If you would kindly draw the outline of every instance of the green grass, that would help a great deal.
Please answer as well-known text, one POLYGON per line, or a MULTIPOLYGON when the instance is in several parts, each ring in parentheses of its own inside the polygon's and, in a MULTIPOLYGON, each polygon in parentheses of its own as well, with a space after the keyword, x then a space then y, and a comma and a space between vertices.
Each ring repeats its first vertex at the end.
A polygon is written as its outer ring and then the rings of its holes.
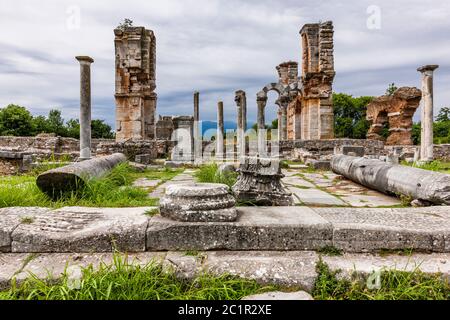
POLYGON ((68 155, 62 155, 61 157, 57 157, 53 154, 47 159, 45 159, 39 162, 39 164, 36 168, 32 169, 31 174, 36 176, 46 171, 60 167, 61 167, 68 164, 72 161, 71 157, 68 155))
POLYGON ((332 256, 340 256, 343 254, 343 250, 341 249, 339 249, 333 246, 326 246, 321 248, 316 252, 323 254, 323 255, 332 256))
POLYGON ((32 274, 22 284, 18 285, 13 281, 10 290, 0 292, 0 300, 237 300, 248 295, 276 290, 276 288, 269 286, 264 287, 258 284, 253 280, 247 280, 228 275, 217 276, 203 274, 191 281, 178 279, 172 269, 163 268, 162 264, 154 261, 144 266, 140 266, 127 258, 116 254, 112 264, 100 264, 99 268, 95 270, 92 266, 82 269, 82 279, 76 286, 66 271, 58 281, 49 279, 41 280, 32 274))
POLYGON ((402 165, 410 166, 426 170, 441 172, 450 174, 450 162, 445 162, 437 160, 431 162, 422 164, 414 163, 408 163, 404 161, 402 161, 402 165))
POLYGON ((230 187, 236 183, 238 174, 235 172, 226 172, 220 173, 218 169, 218 165, 214 163, 215 164, 210 164, 201 166, 195 174, 198 182, 207 183, 219 183, 228 185, 230 187))
POLYGON ((420 270, 416 269, 412 272, 389 270, 385 270, 381 272, 381 285, 379 288, 369 289, 365 280, 360 277, 354 277, 350 280, 338 276, 341 271, 331 271, 326 264, 320 261, 316 267, 318 275, 313 292, 314 299, 327 300, 450 300, 450 287, 448 280, 444 280, 439 274, 434 275, 424 274, 420 270))
MULTIPOLYGON (((126 207, 155 206, 158 200, 148 198, 148 190, 146 190, 132 186, 132 182, 137 178, 142 176, 155 174, 151 172, 140 173, 126 163, 117 166, 107 175, 97 179, 93 179, 86 184, 83 188, 74 193, 66 194, 57 200, 53 200, 39 190, 35 182, 36 176, 20 176, 4 177, 0 178, 0 207, 27 206, 32 206, 58 208, 66 206, 107 207, 126 207)), ((178 172, 162 172, 161 176, 167 177, 178 172)))
POLYGON ((150 180, 161 180, 161 183, 163 183, 174 178, 176 176, 184 171, 184 169, 178 169, 164 168, 162 169, 148 169, 143 172, 136 172, 131 175, 135 178, 135 179, 144 177, 150 180))

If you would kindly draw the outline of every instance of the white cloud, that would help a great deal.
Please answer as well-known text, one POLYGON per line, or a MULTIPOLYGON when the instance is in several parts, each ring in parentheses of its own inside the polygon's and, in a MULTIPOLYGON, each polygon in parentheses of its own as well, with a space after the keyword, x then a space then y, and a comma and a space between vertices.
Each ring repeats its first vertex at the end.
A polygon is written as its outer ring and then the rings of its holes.
MULTIPOLYGON (((334 90, 360 95, 382 95, 389 82, 394 82, 398 85, 420 85, 420 75, 415 69, 422 64, 436 63, 442 66, 436 73, 435 81, 436 107, 450 105, 450 95, 447 85, 450 75, 448 35, 450 31, 450 4, 438 0, 428 1, 334 1, 262 0, 258 1, 214 0, 119 1, 57 0, 20 0, 3 6, 0 15, 0 106, 13 102, 26 106, 34 112, 41 114, 56 106, 61 107, 66 118, 76 117, 79 91, 79 70, 75 55, 91 55, 95 60, 92 69, 93 116, 105 119, 113 125, 114 109, 114 61, 113 28, 124 18, 132 18, 136 25, 142 25, 155 31, 157 39, 157 74, 158 112, 162 114, 190 114, 192 110, 192 91, 201 91, 201 117, 206 120, 215 120, 217 101, 224 100, 226 120, 235 120, 234 90, 243 89, 247 92, 250 122, 256 118, 255 95, 265 84, 276 80, 275 65, 287 60, 301 61, 299 30, 304 23, 333 20, 335 27, 335 58, 337 75, 334 90), (367 15, 366 10, 369 5, 379 5, 381 12, 381 30, 369 30, 366 26, 367 15), (73 5, 80 8, 80 28, 71 30, 66 27, 70 15, 66 10, 73 5)), ((268 121, 276 116, 274 108, 268 108, 268 121)))

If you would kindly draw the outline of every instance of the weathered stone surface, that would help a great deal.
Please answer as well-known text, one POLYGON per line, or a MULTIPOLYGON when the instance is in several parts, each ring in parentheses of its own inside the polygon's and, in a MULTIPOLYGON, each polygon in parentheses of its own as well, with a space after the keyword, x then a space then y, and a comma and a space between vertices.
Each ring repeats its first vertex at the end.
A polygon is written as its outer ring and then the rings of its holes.
POLYGON ((98 178, 105 174, 119 164, 127 160, 124 154, 117 153, 109 156, 101 157, 76 163, 47 171, 39 175, 36 180, 36 183, 40 190, 52 197, 57 197, 66 192, 75 191, 84 186, 86 182, 93 178, 98 178))
POLYGON ((340 154, 349 155, 349 153, 353 153, 356 155, 354 156, 363 157, 365 153, 365 148, 362 146, 357 146, 343 145, 335 148, 335 154, 340 154))
POLYGON ((330 161, 318 160, 311 160, 310 165, 316 170, 326 171, 331 169, 331 165, 330 161))
POLYGON ((253 157, 241 157, 242 161, 238 170, 239 174, 237 181, 233 186, 232 189, 238 201, 250 203, 258 205, 269 206, 288 206, 293 204, 293 200, 292 195, 285 190, 281 183, 281 179, 283 175, 281 172, 280 161, 277 159, 253 157))
POLYGON ((160 216, 153 217, 147 230, 147 250, 211 250, 215 249, 238 250, 305 250, 313 248, 320 248, 331 244, 332 232, 330 224, 309 208, 305 207, 239 207, 238 212, 238 220, 234 222, 217 222, 213 223, 183 222, 174 221, 160 216))
POLYGON ((407 248, 438 252, 447 251, 446 246, 450 238, 450 211, 448 207, 432 207, 428 208, 366 208, 362 209, 352 208, 314 208, 315 212, 333 225, 333 245, 348 252, 361 252, 385 249, 403 249, 407 248))
POLYGON ((421 137, 420 156, 420 160, 425 161, 431 161, 434 159, 433 150, 433 124, 434 120, 433 99, 433 76, 434 70, 438 68, 438 65, 424 65, 416 70, 422 73, 422 100, 424 101, 422 109, 421 120, 421 137))
POLYGON ((313 288, 316 277, 315 267, 318 260, 318 256, 315 252, 305 251, 301 252, 297 251, 287 252, 269 251, 263 252, 259 251, 245 252, 219 251, 208 252, 203 264, 205 270, 214 274, 222 274, 227 273, 249 279, 253 279, 262 284, 272 284, 287 287, 300 287, 309 291, 313 288))
POLYGON ((11 252, 12 233, 21 223, 25 223, 33 221, 35 215, 37 214, 46 212, 49 209, 34 207, 11 207, 9 208, 0 208, 0 252, 11 252))
POLYGON ((13 230, 11 237, 12 241, 11 248, 13 252, 21 253, 30 252, 106 252, 116 250, 135 252, 145 251, 145 234, 149 218, 143 213, 150 208, 93 208, 68 207, 56 210, 38 210, 33 212, 33 220, 29 223, 23 223, 13 230))
POLYGON ((223 184, 201 183, 188 183, 179 185, 177 184, 170 185, 166 187, 164 196, 160 201, 160 212, 163 217, 180 221, 203 222, 216 222, 235 221, 237 217, 235 205, 236 201, 230 193, 229 187, 223 184))
POLYGON ((261 294, 253 295, 242 298, 242 300, 314 300, 312 296, 308 293, 304 291, 290 292, 288 293, 276 291, 277 292, 269 292, 261 294))
POLYGON ((350 278, 356 273, 360 275, 369 275, 376 271, 382 271, 393 270, 413 272, 418 270, 428 274, 435 274, 440 273, 445 277, 450 279, 450 254, 424 254, 398 255, 392 254, 383 256, 371 254, 361 254, 345 253, 341 256, 322 256, 323 261, 329 266, 331 270, 341 270, 339 277, 350 278))
POLYGON ((436 204, 450 204, 450 175, 406 166, 388 164, 378 160, 352 157, 343 155, 335 155, 332 160, 332 167, 333 171, 363 185, 381 192, 391 194, 402 194, 413 198, 427 201, 436 204))
POLYGON ((412 87, 403 87, 398 89, 391 95, 385 95, 375 99, 367 106, 367 120, 372 123, 367 135, 367 139, 382 140, 381 132, 385 124, 389 123, 389 136, 386 142, 387 145, 412 145, 411 135, 413 122, 412 119, 414 114, 420 103, 422 94, 419 89, 412 87))
POLYGON ((346 205, 342 200, 319 189, 315 189, 311 188, 307 189, 291 186, 287 189, 294 194, 302 203, 306 205, 317 206, 327 206, 346 205))
POLYGON ((130 139, 142 140, 154 138, 155 128, 155 119, 157 95, 154 91, 156 88, 156 40, 153 31, 145 29, 144 27, 127 27, 114 29, 115 39, 115 55, 116 59, 115 63, 116 67, 115 86, 116 116, 116 141, 124 141, 130 139))
POLYGON ((146 178, 139 178, 134 181, 133 184, 134 187, 145 188, 153 188, 157 186, 162 182, 159 180, 150 180, 146 178))

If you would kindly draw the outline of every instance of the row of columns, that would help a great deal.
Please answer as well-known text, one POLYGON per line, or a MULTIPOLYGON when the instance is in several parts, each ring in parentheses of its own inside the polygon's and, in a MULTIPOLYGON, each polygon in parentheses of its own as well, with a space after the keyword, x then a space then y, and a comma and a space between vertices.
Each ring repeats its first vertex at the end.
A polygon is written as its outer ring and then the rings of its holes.
MULTIPOLYGON (((94 61, 90 56, 77 56, 76 58, 80 64, 80 160, 91 159, 91 65, 94 61)), ((423 104, 422 113, 420 157, 422 161, 429 161, 433 160, 433 72, 440 66, 436 65, 426 65, 417 69, 422 75, 422 86, 423 104)), ((247 129, 247 103, 245 91, 237 90, 235 97, 235 101, 237 105, 237 142, 239 155, 245 155, 246 150, 245 137, 245 132, 247 129)), ((257 96, 257 109, 258 149, 260 152, 266 149, 265 125, 265 108, 267 100, 267 96, 257 96)), ((194 150, 195 156, 201 157, 202 151, 202 141, 199 129, 199 92, 194 92, 194 150)), ((217 142, 216 154, 219 158, 223 158, 224 154, 223 146, 224 144, 224 125, 223 102, 219 102, 217 113, 217 131, 216 144, 217 142)), ((280 140, 287 140, 287 109, 288 101, 278 99, 277 104, 279 105, 278 118, 278 134, 280 140)))

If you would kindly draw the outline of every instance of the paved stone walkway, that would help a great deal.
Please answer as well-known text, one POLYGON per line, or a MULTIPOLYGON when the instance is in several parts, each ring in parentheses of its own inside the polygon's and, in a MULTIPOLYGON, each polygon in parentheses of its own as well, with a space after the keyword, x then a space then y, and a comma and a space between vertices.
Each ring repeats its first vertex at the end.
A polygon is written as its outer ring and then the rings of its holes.
MULTIPOLYGON (((128 254, 128 261, 141 265, 145 265, 151 262, 160 262, 167 268, 175 271, 179 278, 191 279, 204 272, 220 275, 225 273, 256 280, 260 283, 278 285, 288 288, 300 288, 311 293, 317 274, 315 268, 319 260, 320 255, 315 252, 307 251, 293 251, 289 252, 271 251, 254 251, 250 252, 242 251, 214 251, 212 252, 198 252, 193 255, 189 255, 185 252, 151 252, 128 254)), ((9 286, 13 277, 19 282, 27 278, 31 273, 42 279, 47 279, 49 275, 53 278, 59 278, 65 271, 72 277, 81 277, 80 269, 91 265, 96 269, 101 263, 112 264, 112 253, 96 253, 82 254, 78 253, 66 254, 9 254, 0 254, 0 290, 5 289, 9 286)), ((322 255, 322 260, 333 270, 342 270, 340 276, 348 278, 354 273, 366 276, 375 271, 384 270, 412 271, 418 269, 425 273, 442 273, 442 276, 450 279, 450 254, 414 254, 410 256, 398 255, 346 254, 340 256, 330 256, 322 255)))
POLYGON ((175 184, 183 184, 195 182, 195 179, 193 175, 195 171, 196 170, 192 170, 188 169, 182 173, 176 176, 170 180, 163 183, 159 185, 156 189, 152 191, 149 195, 150 198, 160 198, 164 196, 165 189, 168 185, 175 184))
POLYGON ((55 210, 35 207, 7 208, 0 209, 0 252, 32 253, 51 252, 110 252, 115 249, 128 252, 183 250, 317 250, 329 245, 350 252, 371 252, 383 249, 406 249, 410 248, 435 252, 450 252, 450 207, 403 208, 331 208, 297 206, 288 207, 238 207, 238 219, 234 222, 213 222, 207 223, 174 221, 154 214, 154 208, 97 208, 67 207, 55 210))
POLYGON ((371 208, 374 207, 387 207, 400 205, 401 201, 397 198, 388 196, 376 191, 368 189, 345 178, 330 171, 320 172, 311 172, 300 166, 294 170, 292 168, 282 171, 285 176, 281 181, 285 186, 294 196, 294 203, 298 205, 319 206, 317 207, 328 206, 365 207, 371 208))

